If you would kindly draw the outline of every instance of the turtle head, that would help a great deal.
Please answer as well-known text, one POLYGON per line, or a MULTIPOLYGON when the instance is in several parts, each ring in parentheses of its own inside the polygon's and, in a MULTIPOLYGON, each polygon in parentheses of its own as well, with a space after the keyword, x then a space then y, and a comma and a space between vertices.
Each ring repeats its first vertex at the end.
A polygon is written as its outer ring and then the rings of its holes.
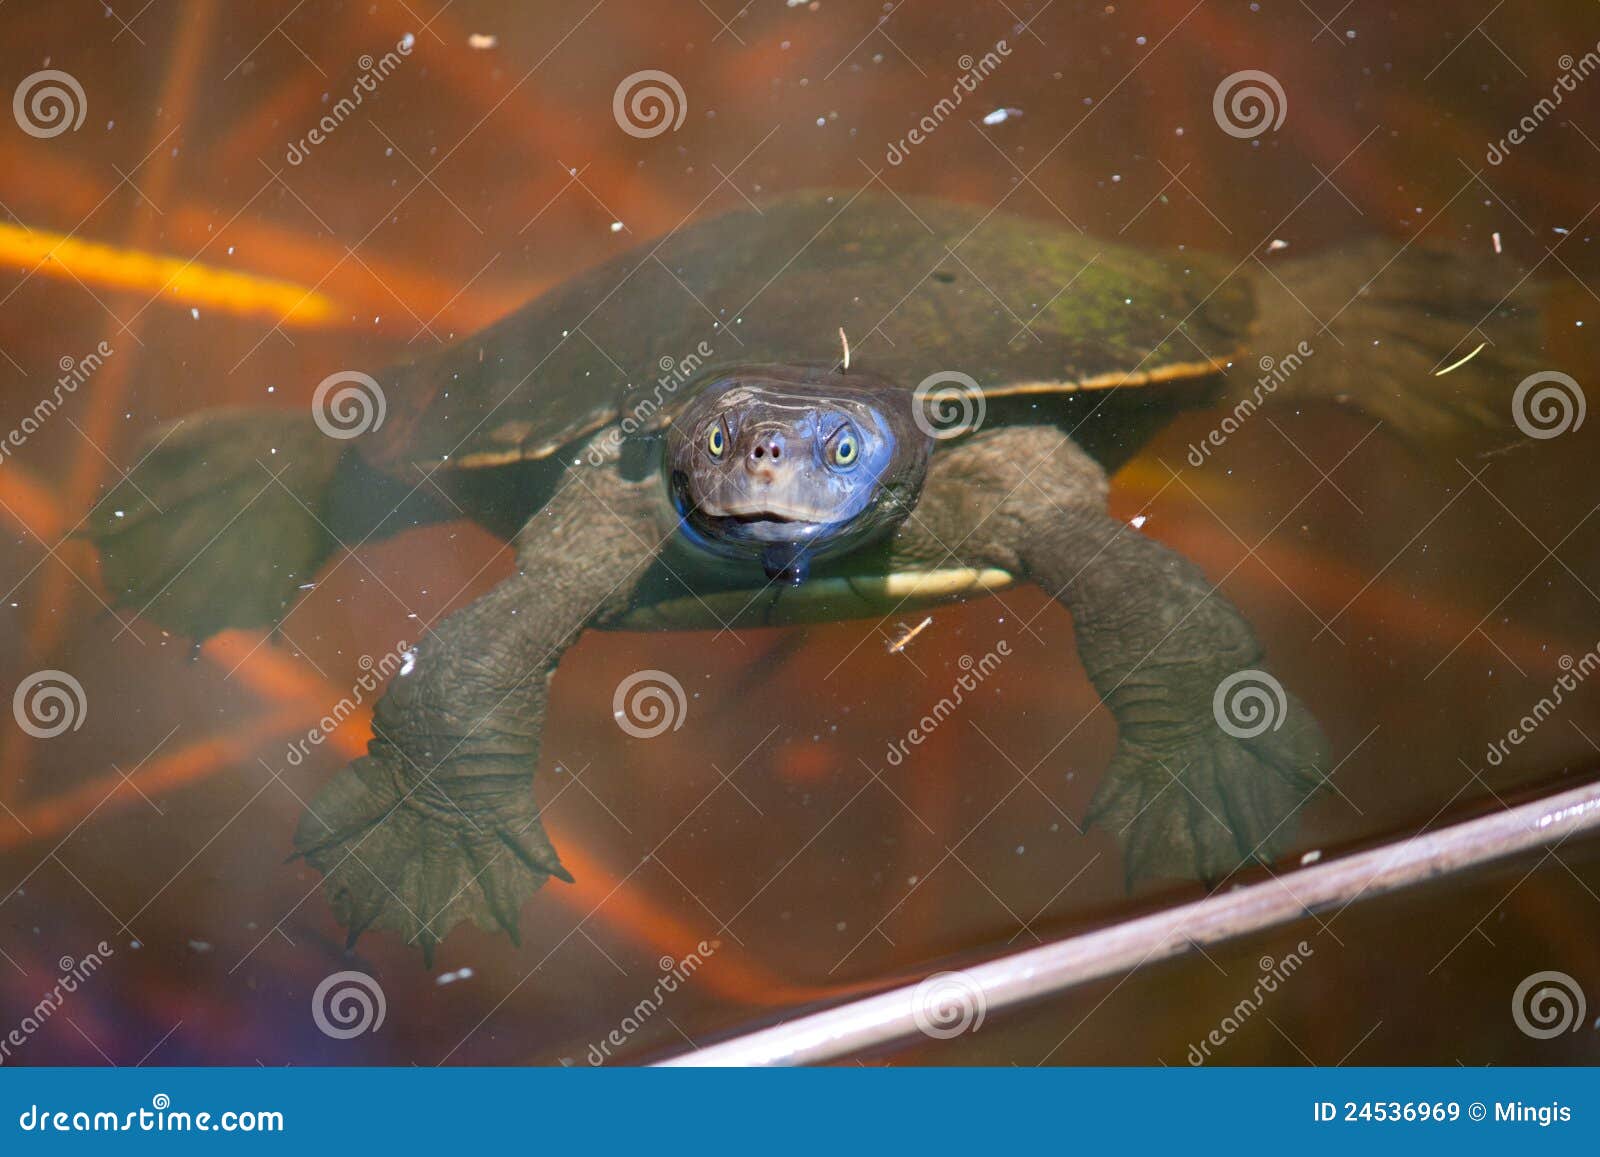
POLYGON ((722 556, 760 561, 769 577, 797 583, 805 578, 811 561, 851 550, 893 529, 909 512, 919 494, 933 443, 913 419, 911 392, 874 375, 812 367, 749 366, 716 372, 672 424, 665 456, 669 487, 687 536, 701 547, 722 556))

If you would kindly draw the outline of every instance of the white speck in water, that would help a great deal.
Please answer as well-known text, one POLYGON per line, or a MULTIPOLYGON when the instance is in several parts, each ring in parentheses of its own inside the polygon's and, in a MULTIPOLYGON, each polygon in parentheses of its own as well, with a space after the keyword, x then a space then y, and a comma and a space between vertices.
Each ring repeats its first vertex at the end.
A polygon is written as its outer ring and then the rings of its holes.
POLYGON ((1289 248, 1290 243, 1284 240, 1274 238, 1267 247, 1267 252, 1278 252, 1283 250, 1289 248))
POLYGON ((403 661, 398 674, 403 677, 408 676, 414 671, 417 657, 417 653, 415 649, 407 649, 403 654, 403 661))
POLYGON ((409 32, 403 35, 399 43, 401 48, 408 52, 414 46, 415 42, 415 35, 409 32))
POLYGON ((1020 118, 1023 114, 1021 109, 1007 107, 1001 107, 990 112, 982 118, 984 125, 991 126, 1002 124, 1011 119, 1020 118))
POLYGON ((197 307, 191 307, 190 313, 193 320, 198 320, 200 313, 197 307))
POLYGON ((468 36, 468 46, 475 50, 486 50, 494 48, 498 42, 497 37, 491 34, 473 33, 468 36))
POLYGON ((1025 854, 1025 845, 1018 845, 1015 850, 1015 854, 1020 856, 1025 854))
POLYGON ((1147 515, 1141 514, 1134 517, 1130 520, 1130 526, 1135 529, 1142 529, 1147 520, 1147 515))
POLYGON ((120 519, 125 517, 125 511, 121 510, 115 510, 114 513, 114 517, 120 519))
POLYGON ((620 233, 625 227, 624 223, 620 221, 613 221, 610 225, 610 231, 613 233, 620 233))
POLYGON ((1309 851, 1302 855, 1299 862, 1301 866, 1304 866, 1315 863, 1321 859, 1322 855, 1322 851, 1318 849, 1309 851))
POLYGON ((836 931, 841 932, 845 931, 847 927, 847 922, 841 921, 836 924, 836 931))

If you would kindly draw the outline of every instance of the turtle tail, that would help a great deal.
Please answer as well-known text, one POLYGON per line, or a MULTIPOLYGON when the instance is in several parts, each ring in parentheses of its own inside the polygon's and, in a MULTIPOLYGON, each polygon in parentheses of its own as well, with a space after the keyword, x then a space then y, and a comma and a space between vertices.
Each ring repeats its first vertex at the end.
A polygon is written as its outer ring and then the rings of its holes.
POLYGON ((1274 264, 1270 258, 1256 268, 1259 329, 1251 345, 1255 361, 1232 372, 1231 402, 1240 405, 1277 393, 1295 401, 1324 398, 1355 406, 1382 420, 1390 431, 1412 445, 1453 445, 1503 431, 1513 419, 1512 395, 1519 382, 1532 372, 1552 368, 1534 360, 1541 349, 1545 287, 1503 258, 1418 243, 1402 248, 1396 241, 1372 239, 1312 257, 1274 264))
POLYGON ((218 410, 161 427, 152 433, 135 468, 94 508, 81 533, 98 547, 103 581, 113 601, 170 630, 201 641, 223 629, 276 626, 301 587, 310 581, 337 543, 329 524, 333 493, 350 443, 329 437, 318 428, 310 414, 269 410, 218 410))

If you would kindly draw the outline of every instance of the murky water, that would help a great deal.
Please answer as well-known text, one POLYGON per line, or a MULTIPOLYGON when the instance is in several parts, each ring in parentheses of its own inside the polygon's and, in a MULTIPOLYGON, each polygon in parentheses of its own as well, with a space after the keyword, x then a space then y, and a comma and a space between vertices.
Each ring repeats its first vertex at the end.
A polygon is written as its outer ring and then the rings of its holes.
MULTIPOLYGON (((280 630, 223 632, 201 648, 109 604, 95 551, 72 535, 159 423, 223 404, 304 413, 330 373, 379 368, 470 334, 546 289, 689 221, 803 189, 942 198, 1166 255, 1210 253, 1261 281, 1376 238, 1353 286, 1434 245, 1477 260, 1491 304, 1522 285, 1547 287, 1534 337, 1489 312, 1378 334, 1374 314, 1308 302, 1271 357, 1310 343, 1324 359, 1415 339, 1429 370, 1482 397, 1491 427, 1467 438, 1407 436, 1404 421, 1287 388, 1200 455, 1232 404, 1183 412, 1115 475, 1110 511, 1195 562, 1256 628, 1272 675, 1321 722, 1331 784, 1293 814, 1277 870, 1583 781, 1600 759, 1600 680, 1541 699, 1600 660, 1600 548, 1592 421, 1578 421, 1595 360, 1600 79, 1585 70, 1600 33, 1590 5, 1468 13, 1360 3, 1323 22, 1303 3, 788 5, 485 4, 282 5, 256 14, 197 0, 93 16, 12 0, 0 13, 17 110, 0 131, 0 353, 0 690, 66 674, 68 725, 6 716, 0 732, 0 1028, 38 1020, 6 1063, 507 1063, 643 1059, 1202 893, 1192 880, 1126 882, 1123 832, 1080 827, 1119 737, 1076 655, 1071 616, 1033 585, 929 612, 784 629, 588 634, 562 659, 534 791, 574 884, 551 883, 521 908, 522 945, 469 926, 448 935, 431 970, 399 936, 372 931, 349 953, 314 868, 288 859, 303 806, 369 739, 369 667, 514 573, 502 540, 462 521, 340 550, 280 630), (637 670, 669 671, 686 692, 685 727, 642 740, 617 727, 612 695, 637 670), (385 1001, 382 1027, 343 1040, 311 1014, 317 986, 339 971, 362 972, 385 1001), (1568 377, 1569 413, 1518 428, 1518 382, 1481 373, 1498 354, 1568 377), (907 759, 887 754, 1000 641, 1012 652, 907 759), (614 96, 641 70, 658 70, 680 124, 658 132, 614 96), (1274 128, 1248 124, 1213 97, 1241 70, 1265 72, 1274 128), (99 969, 42 1019, 38 1001, 92 955, 99 969), (27 100, 41 85, 62 92, 73 128, 27 100)), ((1263 968, 1310 946, 1281 1003, 1206 1057, 1217 1062, 1572 1061, 1593 1058, 1592 1032, 1549 1045, 1520 1034, 1507 1009, 1518 980, 1556 968, 1600 999, 1593 937, 1600 866, 1592 839, 1099 987, 901 1055, 907 1061, 1182 1063, 1263 968)), ((861 364, 904 354, 872 316, 848 322, 861 364)), ((1019 328, 1048 303, 986 285, 1019 328)), ((831 329, 795 358, 832 357, 831 329)), ((602 350, 623 334, 583 331, 602 350)))

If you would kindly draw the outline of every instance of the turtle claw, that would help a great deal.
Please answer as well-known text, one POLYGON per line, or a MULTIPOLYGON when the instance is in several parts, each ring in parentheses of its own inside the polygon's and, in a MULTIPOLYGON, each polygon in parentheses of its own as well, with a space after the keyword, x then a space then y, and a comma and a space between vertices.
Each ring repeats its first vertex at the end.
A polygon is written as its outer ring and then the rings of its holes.
POLYGON ((1295 815, 1324 782, 1319 768, 1326 766, 1326 744, 1316 723, 1299 701, 1290 697, 1281 728, 1248 738, 1235 737, 1208 717, 1186 739, 1170 742, 1136 739, 1120 743, 1109 770, 1091 802, 1086 821, 1112 833, 1123 846, 1128 885, 1150 878, 1176 877, 1216 883, 1251 863, 1271 861, 1293 837, 1295 815))
POLYGON ((519 915, 522 904, 552 876, 572 882, 544 831, 530 789, 491 798, 454 789, 446 767, 408 791, 389 765, 392 755, 384 751, 361 759, 340 771, 311 803, 296 833, 297 853, 325 874, 324 887, 335 918, 348 929, 347 948, 369 929, 385 929, 420 947, 429 966, 438 943, 458 924, 469 920, 489 931, 504 931, 515 945, 520 943, 519 915))

